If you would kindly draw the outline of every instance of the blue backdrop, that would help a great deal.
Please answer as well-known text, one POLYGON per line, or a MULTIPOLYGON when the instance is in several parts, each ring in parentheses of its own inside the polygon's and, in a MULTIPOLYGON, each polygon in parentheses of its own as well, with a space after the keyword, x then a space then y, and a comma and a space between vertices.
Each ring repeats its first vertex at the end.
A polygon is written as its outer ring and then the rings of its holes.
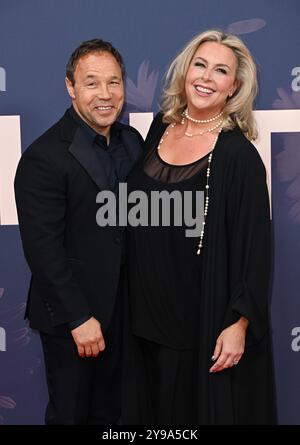
MULTIPOLYGON (((157 111, 162 76, 169 62, 183 45, 196 33, 214 27, 240 34, 254 55, 259 68, 260 90, 257 109, 300 109, 300 73, 299 34, 300 4, 297 0, 256 0, 242 2, 238 0, 187 0, 183 2, 148 0, 51 0, 0 0, 0 115, 20 115, 22 150, 60 117, 69 103, 64 84, 65 64, 71 52, 81 41, 97 37, 111 41, 123 54, 127 69, 127 101, 122 120, 128 119, 128 112, 157 111)), ((299 260, 300 254, 300 138, 298 133, 290 134, 272 134, 272 188, 275 254, 272 307, 277 394, 280 422, 284 424, 300 424, 300 388, 298 383, 300 372, 299 350, 300 346, 299 260)), ((23 256, 18 227, 1 225, 0 230, 0 331, 6 333, 6 350, 0 351, 0 424, 43 424, 46 393, 44 370, 38 336, 28 329, 23 319, 24 307, 30 274, 23 256)))

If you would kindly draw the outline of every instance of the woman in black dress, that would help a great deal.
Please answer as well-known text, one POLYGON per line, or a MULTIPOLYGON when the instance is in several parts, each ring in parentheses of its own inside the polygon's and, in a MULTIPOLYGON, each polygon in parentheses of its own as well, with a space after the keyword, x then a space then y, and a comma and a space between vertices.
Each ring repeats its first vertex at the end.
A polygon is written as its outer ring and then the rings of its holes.
POLYGON ((268 306, 270 267, 270 214, 265 169, 257 151, 250 141, 257 136, 252 108, 257 89, 256 70, 251 54, 239 38, 214 30, 210 30, 195 37, 172 62, 167 74, 161 111, 154 120, 147 137, 145 155, 130 177, 128 184, 129 192, 140 190, 148 199, 148 224, 132 225, 128 228, 129 280, 129 297, 125 363, 124 423, 147 424, 268 424, 275 422, 275 406, 273 392, 273 376, 268 306), (187 237, 187 229, 191 227, 186 214, 198 218, 199 191, 204 197, 204 214, 201 221, 202 229, 187 237), (162 199, 160 208, 154 205, 155 193, 161 193, 162 199), (160 216, 168 206, 170 221, 160 216), (185 200, 185 192, 189 192, 189 199, 185 200))

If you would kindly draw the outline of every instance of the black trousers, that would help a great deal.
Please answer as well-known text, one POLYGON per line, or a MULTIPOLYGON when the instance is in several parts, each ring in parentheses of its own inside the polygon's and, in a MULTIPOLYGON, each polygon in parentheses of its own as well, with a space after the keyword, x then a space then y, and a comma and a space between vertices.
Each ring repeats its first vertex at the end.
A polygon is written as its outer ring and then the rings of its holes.
POLYGON ((116 424, 120 416, 121 406, 121 355, 122 331, 121 327, 122 317, 122 297, 118 294, 114 311, 110 325, 104 336, 106 348, 96 358, 92 357, 81 358, 78 354, 76 345, 72 336, 66 337, 60 337, 40 332, 44 355, 49 398, 49 402, 46 410, 45 419, 46 425, 84 425, 88 424, 105 425, 111 425, 116 424))

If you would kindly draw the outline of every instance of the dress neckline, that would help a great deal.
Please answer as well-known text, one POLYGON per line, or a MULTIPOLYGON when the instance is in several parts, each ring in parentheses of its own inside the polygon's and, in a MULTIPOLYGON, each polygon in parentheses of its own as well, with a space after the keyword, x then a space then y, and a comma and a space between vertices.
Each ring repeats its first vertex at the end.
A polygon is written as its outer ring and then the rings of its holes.
POLYGON ((184 164, 173 164, 169 163, 163 159, 161 157, 157 149, 155 149, 155 154, 159 160, 159 161, 167 166, 174 168, 179 168, 191 166, 199 162, 204 159, 210 155, 211 151, 209 152, 205 155, 190 163, 184 164))

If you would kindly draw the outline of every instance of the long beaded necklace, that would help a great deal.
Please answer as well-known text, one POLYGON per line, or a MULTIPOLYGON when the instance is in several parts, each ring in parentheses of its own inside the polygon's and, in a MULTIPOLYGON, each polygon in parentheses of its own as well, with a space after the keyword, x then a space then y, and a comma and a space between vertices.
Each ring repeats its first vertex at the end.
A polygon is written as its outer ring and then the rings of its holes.
MULTIPOLYGON (((204 215, 202 225, 202 229, 200 235, 198 247, 197 251, 197 255, 200 255, 202 247, 203 247, 203 241, 206 221, 208 212, 209 202, 209 187, 210 169, 213 153, 215 147, 220 133, 222 130, 222 126, 220 126, 220 127, 214 141, 211 151, 209 155, 206 173, 205 199, 204 210, 204 215)), ((162 137, 161 138, 157 148, 159 151, 164 140, 164 137, 168 135, 170 130, 176 126, 176 123, 172 123, 166 130, 162 137)))
POLYGON ((209 187, 210 169, 213 153, 215 147, 220 133, 222 131, 222 127, 218 131, 218 132, 214 141, 212 149, 208 159, 208 162, 206 174, 205 198, 204 215, 202 224, 203 224, 202 230, 201 230, 199 242, 198 246, 197 255, 200 255, 202 247, 203 247, 203 240, 205 228, 206 220, 208 212, 209 200, 209 187))

